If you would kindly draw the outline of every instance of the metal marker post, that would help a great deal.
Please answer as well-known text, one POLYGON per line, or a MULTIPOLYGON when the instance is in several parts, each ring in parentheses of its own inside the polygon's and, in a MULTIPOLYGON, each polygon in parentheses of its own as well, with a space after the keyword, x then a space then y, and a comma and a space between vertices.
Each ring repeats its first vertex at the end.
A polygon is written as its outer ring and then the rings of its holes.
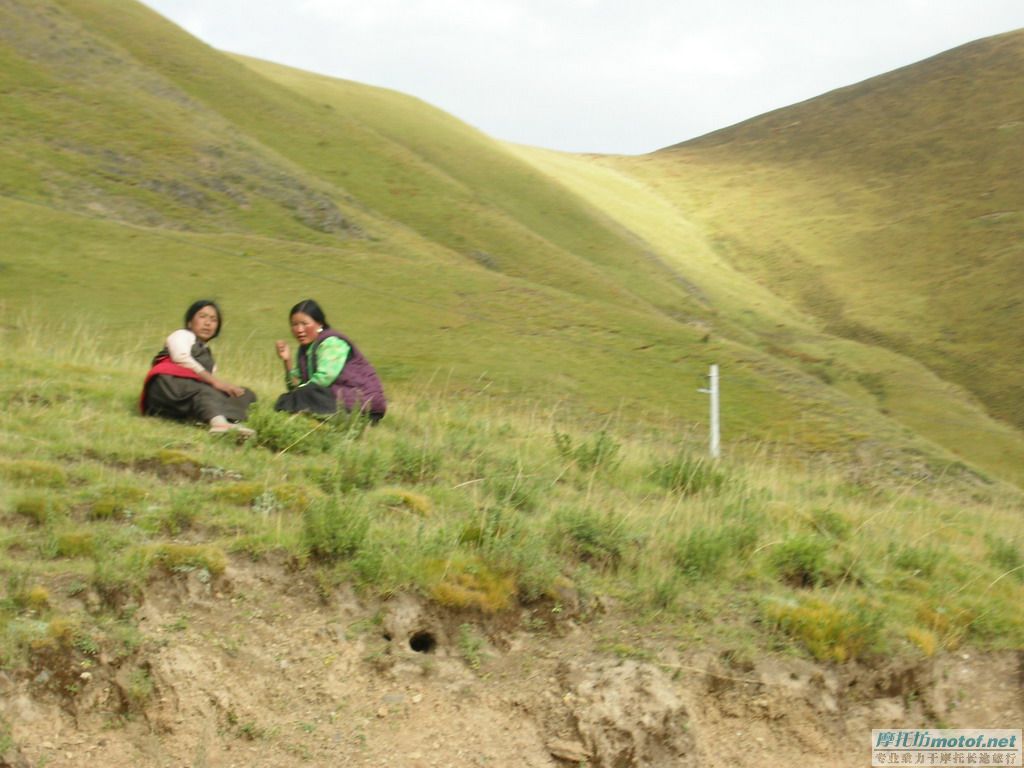
POLYGON ((709 388, 697 390, 710 395, 710 433, 709 448, 710 456, 715 459, 719 458, 720 454, 719 402, 719 380, 718 365, 714 364, 710 366, 709 379, 709 388))

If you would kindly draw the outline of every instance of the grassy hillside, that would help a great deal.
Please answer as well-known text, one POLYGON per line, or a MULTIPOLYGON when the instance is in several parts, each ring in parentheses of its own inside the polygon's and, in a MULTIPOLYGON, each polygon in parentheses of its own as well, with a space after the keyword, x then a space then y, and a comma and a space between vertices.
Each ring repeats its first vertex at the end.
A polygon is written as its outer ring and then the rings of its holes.
MULTIPOLYGON (((924 478, 946 473, 983 474, 1020 481, 1024 443, 1018 431, 993 420, 967 385, 953 386, 911 349, 846 333, 800 297, 837 295, 810 273, 749 258, 740 234, 760 226, 739 203, 760 177, 709 145, 633 159, 568 157, 500 144, 412 97, 216 52, 137 3, 51 0, 0 8, 0 82, 9 116, 0 127, 0 209, 4 230, 0 300, 8 317, 84 326, 109 349, 131 350, 141 368, 188 303, 201 294, 219 297, 228 315, 222 342, 237 358, 275 371, 270 342, 286 333, 284 311, 299 298, 316 296, 334 322, 354 334, 390 386, 434 393, 486 392, 589 416, 593 425, 613 417, 669 424, 682 432, 701 434, 706 423, 705 372, 712 361, 723 368, 726 449, 743 452, 767 441, 807 455, 829 452, 855 472, 868 465, 924 478), (701 190, 733 189, 709 202, 701 190), (705 152, 705 164, 678 154, 705 152), (934 429, 937 410, 951 427, 934 429), (730 230, 719 226, 728 209, 730 230)), ((758 189, 765 206, 786 206, 796 184, 758 189)), ((780 236, 804 229, 799 208, 778 217, 780 236)), ((783 172, 799 179, 795 159, 783 172)))
MULTIPOLYGON (((941 163, 908 199, 872 191, 869 171, 805 155, 815 131, 786 156, 754 122, 750 141, 707 140, 642 158, 570 156, 497 143, 412 97, 215 52, 134 2, 44 0, 0 4, 0 439, 0 667, 19 705, 0 709, 0 763, 14 760, 28 699, 104 717, 103 734, 115 744, 144 719, 147 744, 161 731, 155 703, 154 644, 177 645, 190 620, 185 612, 147 629, 139 610, 162 585, 185 595, 195 583, 221 590, 242 562, 285 584, 298 574, 324 600, 350 589, 370 606, 409 592, 459 631, 452 651, 477 670, 485 623, 544 636, 606 613, 615 631, 593 639, 604 658, 649 659, 630 639, 648 635, 672 653, 697 649, 746 678, 750 660, 778 653, 890 675, 885 658, 912 670, 953 649, 1012 650, 1024 645, 1024 437, 990 396, 957 373, 981 348, 982 319, 965 318, 961 346, 927 346, 943 332, 929 290, 954 281, 928 277, 921 263, 955 269, 930 230, 948 226, 993 269, 957 272, 965 300, 995 302, 994 324, 1017 312, 997 266, 1020 242, 1000 239, 1016 220, 1011 213, 958 229, 948 221, 958 206, 941 163), (213 344, 224 376, 256 389, 255 438, 241 445, 199 427, 137 416, 136 397, 148 362, 190 301, 213 296, 225 307, 224 332, 213 344), (283 384, 271 341, 287 335, 286 308, 315 296, 379 368, 392 406, 381 426, 284 416, 269 407, 283 384), (710 362, 722 366, 725 457, 705 460, 707 396, 700 392, 710 362), (863 244, 884 224, 909 251, 896 265, 863 244)), ((230 634, 199 635, 203 644, 226 654, 248 687, 251 661, 230 634)), ((1012 213, 1017 182, 977 163, 976 186, 1009 190, 998 205, 1012 213)), ((227 708, 227 739, 257 739, 260 730, 227 708)), ((231 602, 241 615, 274 600, 254 585, 251 604, 231 602)), ((870 141, 881 158, 899 137, 880 128, 870 141)), ((293 606, 317 614, 316 596, 295 592, 293 606)), ((292 683, 275 654, 271 671, 283 687, 292 683)))
MULTIPOLYGON (((484 394, 437 399, 401 386, 395 394, 408 406, 372 429, 273 413, 264 400, 250 419, 260 434, 247 444, 209 437, 201 427, 139 417, 131 411, 140 385, 134 353, 111 353, 91 334, 34 321, 3 329, 0 363, 0 568, 7 577, 7 594, 0 604, 0 665, 29 679, 48 668, 54 694, 73 702, 80 688, 59 686, 98 664, 145 668, 145 651, 132 616, 148 584, 192 573, 216 580, 233 558, 289 563, 318 581, 325 593, 349 582, 371 597, 411 590, 461 615, 488 616, 525 609, 541 624, 586 616, 599 599, 611 598, 624 615, 675 627, 678 644, 702 642, 744 657, 782 649, 834 662, 890 654, 922 658, 966 645, 994 650, 1024 643, 1021 494, 1016 490, 893 477, 868 468, 855 480, 822 461, 795 470, 790 457, 765 451, 751 459, 711 465, 693 440, 667 429, 612 422, 599 430, 580 429, 555 406, 514 407, 484 394)), ((263 367, 220 356, 225 374, 263 391, 274 386, 263 367)))
POLYGON ((719 257, 814 318, 825 332, 910 356, 971 393, 990 414, 1019 429, 1024 423, 1020 394, 1024 374, 1018 363, 1024 348, 1024 311, 1019 296, 1024 258, 1024 155, 1019 151, 1024 133, 1024 30, 970 44, 919 63, 642 158, 615 160, 612 165, 645 181, 701 227, 719 257))

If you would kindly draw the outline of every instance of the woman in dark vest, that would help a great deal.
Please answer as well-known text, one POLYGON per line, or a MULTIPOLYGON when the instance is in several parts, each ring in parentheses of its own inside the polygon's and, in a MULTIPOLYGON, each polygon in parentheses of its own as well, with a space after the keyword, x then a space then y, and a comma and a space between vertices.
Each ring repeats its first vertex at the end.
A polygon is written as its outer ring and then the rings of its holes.
POLYGON ((248 389, 230 383, 216 376, 216 366, 208 343, 218 335, 222 326, 222 313, 217 304, 209 299, 193 302, 185 313, 184 327, 171 333, 167 338, 164 347, 154 358, 145 380, 140 398, 140 409, 143 414, 188 421, 208 422, 212 434, 234 433, 245 438, 254 434, 253 430, 239 425, 246 418, 248 407, 257 400, 255 394, 248 389))
POLYGON ((321 308, 315 300, 307 299, 294 306, 289 314, 292 333, 299 345, 294 363, 288 344, 283 341, 276 341, 277 353, 283 363, 288 391, 279 397, 274 410, 329 415, 336 413, 340 404, 348 412, 363 413, 375 423, 384 417, 387 405, 380 380, 374 368, 348 337, 330 327, 321 308))

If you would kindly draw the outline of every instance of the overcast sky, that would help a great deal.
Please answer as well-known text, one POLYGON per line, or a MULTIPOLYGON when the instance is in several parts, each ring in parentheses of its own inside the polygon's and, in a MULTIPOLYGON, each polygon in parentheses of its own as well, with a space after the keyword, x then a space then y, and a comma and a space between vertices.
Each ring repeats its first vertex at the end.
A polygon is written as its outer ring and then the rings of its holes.
POLYGON ((421 98, 498 139, 568 151, 635 154, 652 151, 904 66, 979 38, 1024 27, 1024 0, 633 0, 144 0, 145 3, 210 45, 323 74, 391 88, 421 98))

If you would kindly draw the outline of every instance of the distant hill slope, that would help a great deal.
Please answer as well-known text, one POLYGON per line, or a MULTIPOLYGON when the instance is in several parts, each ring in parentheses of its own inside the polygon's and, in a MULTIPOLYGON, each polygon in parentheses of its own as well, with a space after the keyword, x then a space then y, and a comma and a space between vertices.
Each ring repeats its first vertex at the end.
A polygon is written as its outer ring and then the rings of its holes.
MULTIPOLYGON (((846 461, 926 473, 965 468, 1024 482, 1024 436, 989 418, 973 398, 921 365, 918 349, 899 344, 899 327, 869 334, 848 332, 859 306, 832 283, 833 239, 861 236, 834 217, 833 202, 821 202, 821 187, 846 189, 848 220, 875 222, 874 198, 861 192, 856 178, 792 159, 774 164, 736 153, 717 139, 642 158, 566 156, 502 144, 413 97, 214 51, 138 3, 91 0, 28 0, 0 5, 0 84, 6 117, 0 123, 0 224, 5 245, 0 260, 0 297, 10 329, 39 323, 79 322, 143 364, 187 303, 202 294, 220 297, 227 309, 223 353, 274 366, 269 341, 286 334, 284 311, 310 294, 323 301, 334 321, 354 334, 397 395, 397 408, 455 392, 514 397, 609 418, 649 418, 677 425, 681 435, 701 434, 707 419, 706 370, 713 361, 723 368, 726 445, 767 440, 804 453, 830 452, 846 461), (930 411, 896 409, 926 389, 942 413, 955 416, 963 441, 929 427, 930 411), (825 211, 817 229, 806 226, 808 199, 825 211), (837 295, 847 302, 835 317, 821 311, 837 295)), ((897 270, 890 295, 899 302, 915 287, 897 270)), ((873 296, 888 292, 890 284, 874 273, 873 296)), ((987 222, 985 231, 1007 226, 1011 216, 987 222)))
POLYGON ((911 356, 972 392, 994 416, 1024 428, 1024 299, 1024 29, 971 43, 927 60, 622 165, 654 183, 686 213, 705 223, 729 262, 821 320, 830 333, 879 345, 911 356))

